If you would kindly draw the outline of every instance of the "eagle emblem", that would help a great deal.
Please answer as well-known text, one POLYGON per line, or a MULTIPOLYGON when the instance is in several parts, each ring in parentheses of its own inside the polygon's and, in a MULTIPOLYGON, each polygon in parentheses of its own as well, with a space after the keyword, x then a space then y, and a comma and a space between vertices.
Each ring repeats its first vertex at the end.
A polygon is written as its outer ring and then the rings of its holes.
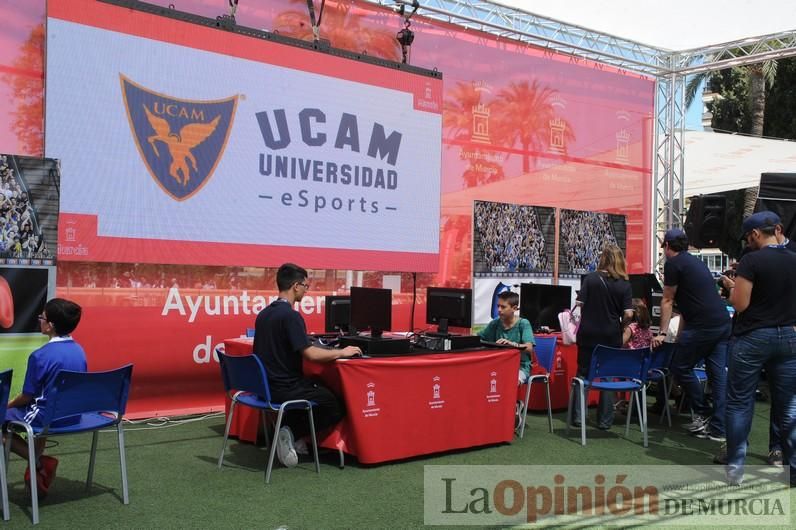
POLYGON ((197 193, 210 179, 222 155, 230 133, 237 102, 237 95, 222 100, 202 101, 175 98, 149 90, 120 75, 123 96, 132 133, 140 154, 150 174, 164 192, 176 200, 183 201, 197 193))

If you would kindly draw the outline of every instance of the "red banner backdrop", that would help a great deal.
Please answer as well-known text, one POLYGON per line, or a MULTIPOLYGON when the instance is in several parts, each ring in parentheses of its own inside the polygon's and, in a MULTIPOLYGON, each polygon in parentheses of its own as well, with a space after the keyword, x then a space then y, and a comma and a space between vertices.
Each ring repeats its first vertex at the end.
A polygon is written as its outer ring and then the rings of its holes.
MULTIPOLYGON (((383 281, 400 286, 394 307, 393 328, 424 327, 424 313, 417 308, 410 324, 412 286, 436 285, 469 286, 471 281, 472 201, 483 200, 617 213, 627 216, 627 256, 630 273, 651 271, 648 249, 651 244, 650 212, 654 83, 651 79, 440 23, 412 20, 416 35, 411 54, 411 63, 444 72, 443 152, 439 266, 436 274, 419 274, 317 270, 310 273, 313 284, 319 292, 330 292, 355 284, 381 286, 383 281)), ((71 262, 58 265, 58 294, 77 300, 87 310, 76 336, 87 348, 90 368, 105 368, 133 361, 137 368, 129 409, 134 416, 206 410, 222 406, 217 363, 195 361, 228 336, 237 336, 253 324, 254 315, 241 312, 242 293, 273 294, 273 269, 149 266, 71 262), (190 321, 190 303, 198 304, 198 296, 217 295, 222 288, 239 301, 238 314, 212 314, 214 298, 190 321), (178 283, 185 316, 176 308, 166 309, 171 285, 178 283)), ((44 0, 0 7, 6 23, 0 46, 0 111, 13 119, 0 121, 0 151, 41 155, 42 59, 44 0)), ((399 17, 387 11, 349 1, 328 1, 320 34, 335 46, 397 61, 401 52, 393 36, 403 26, 399 17)), ((242 3, 236 17, 239 24, 306 39, 312 38, 303 3, 286 0, 242 3)), ((182 0, 178 8, 215 18, 225 7, 215 0, 182 0)), ((309 328, 320 330, 323 322, 317 313, 305 313, 309 328)))

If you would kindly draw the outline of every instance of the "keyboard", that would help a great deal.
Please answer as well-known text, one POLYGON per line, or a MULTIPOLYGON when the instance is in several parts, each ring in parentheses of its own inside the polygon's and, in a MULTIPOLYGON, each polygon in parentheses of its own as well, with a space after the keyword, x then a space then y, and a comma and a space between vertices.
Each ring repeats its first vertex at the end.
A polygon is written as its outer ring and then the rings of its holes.
POLYGON ((316 344, 322 347, 331 348, 335 347, 339 344, 340 334, 333 334, 308 334, 307 337, 311 342, 316 344))
MULTIPOLYGON (((500 344, 496 342, 487 341, 482 339, 481 341, 481 345, 486 347, 497 348, 511 348, 513 347, 506 344, 500 344)), ((522 346, 517 349, 524 350, 525 348, 526 347, 522 346)))
POLYGON ((310 333, 306 336, 311 340, 324 339, 334 339, 340 337, 340 333, 310 333))

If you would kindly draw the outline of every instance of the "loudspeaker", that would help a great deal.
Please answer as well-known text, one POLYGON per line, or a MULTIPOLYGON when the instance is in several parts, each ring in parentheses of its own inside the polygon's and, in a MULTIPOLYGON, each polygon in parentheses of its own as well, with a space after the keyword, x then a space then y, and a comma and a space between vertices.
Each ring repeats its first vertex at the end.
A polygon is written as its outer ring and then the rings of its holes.
POLYGON ((690 245, 697 248, 713 248, 718 246, 724 232, 726 213, 726 197, 722 195, 707 195, 692 198, 686 219, 685 230, 688 235, 690 245))

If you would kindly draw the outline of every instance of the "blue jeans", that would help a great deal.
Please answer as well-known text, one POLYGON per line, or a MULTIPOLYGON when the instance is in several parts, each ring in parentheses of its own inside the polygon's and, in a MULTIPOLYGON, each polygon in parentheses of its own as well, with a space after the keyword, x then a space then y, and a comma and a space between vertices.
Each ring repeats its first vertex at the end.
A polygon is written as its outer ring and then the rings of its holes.
POLYGON ((796 325, 753 330, 737 338, 730 356, 726 410, 728 459, 727 470, 731 477, 742 477, 745 458, 754 410, 755 394, 762 368, 766 368, 770 383, 772 405, 777 408, 773 416, 778 419, 785 462, 790 468, 791 484, 796 483, 796 459, 793 454, 796 443, 796 325))
POLYGON ((775 403, 773 393, 769 400, 770 404, 769 431, 769 453, 776 451, 782 451, 783 449, 780 430, 781 420, 778 415, 779 410, 778 408, 778 404, 775 403))
POLYGON ((731 332, 731 322, 728 318, 726 324, 715 328, 685 329, 680 334, 671 367, 673 376, 681 386, 689 399, 695 414, 705 417, 710 417, 709 429, 712 434, 723 436, 725 432, 724 418, 725 414, 727 371, 726 373, 728 344, 731 332), (702 386, 693 372, 693 368, 704 359, 706 372, 712 393, 713 407, 708 406, 702 386))

